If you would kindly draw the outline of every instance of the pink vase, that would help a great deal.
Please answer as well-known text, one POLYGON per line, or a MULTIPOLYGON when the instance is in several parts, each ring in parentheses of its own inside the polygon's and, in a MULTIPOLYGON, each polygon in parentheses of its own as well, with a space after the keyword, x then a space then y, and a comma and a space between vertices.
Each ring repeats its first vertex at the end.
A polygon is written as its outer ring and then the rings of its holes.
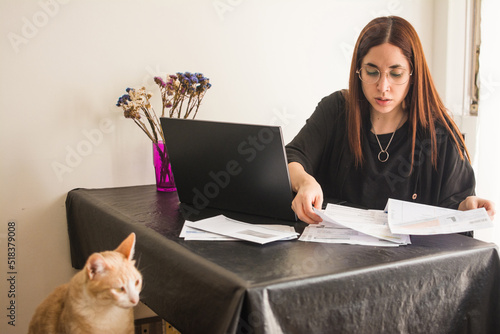
POLYGON ((153 143, 153 156, 154 164, 156 179, 157 191, 170 192, 176 191, 176 188, 172 171, 170 162, 166 148, 163 142, 153 143))

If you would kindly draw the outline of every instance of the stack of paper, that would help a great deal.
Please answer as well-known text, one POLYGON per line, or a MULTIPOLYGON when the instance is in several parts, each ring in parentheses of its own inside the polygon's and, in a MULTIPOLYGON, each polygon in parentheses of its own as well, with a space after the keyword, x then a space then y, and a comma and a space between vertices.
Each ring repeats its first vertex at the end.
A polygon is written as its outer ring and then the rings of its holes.
POLYGON ((361 245, 391 247, 398 247, 400 244, 387 241, 370 236, 349 228, 344 228, 340 226, 336 227, 325 224, 320 224, 318 225, 311 225, 306 227, 299 239, 301 241, 305 241, 327 243, 337 243, 359 245, 361 245))
POLYGON ((409 235, 427 235, 465 232, 493 226, 490 218, 484 208, 466 211, 461 211, 397 200, 389 199, 387 204, 386 211, 376 210, 366 210, 331 204, 328 204, 324 211, 313 209, 323 220, 322 224, 308 226, 298 240, 331 243, 338 243, 357 244, 377 246, 396 246, 410 244, 411 242, 409 235))
POLYGON ((313 209, 324 220, 320 224, 307 226, 299 240, 332 243, 341 243, 365 245, 394 247, 411 243, 409 235, 405 234, 393 234, 389 228, 387 217, 387 213, 381 210, 367 210, 332 204, 328 204, 324 211, 313 209))
MULTIPOLYGON (((313 209, 323 220, 321 224, 307 226, 298 240, 304 241, 395 247, 412 243, 409 235, 421 235, 457 233, 492 227, 492 222, 484 208, 466 211, 461 211, 397 200, 389 199, 385 211, 379 210, 367 210, 332 204, 328 204, 324 211, 313 209)), ((221 215, 194 222, 186 220, 180 236, 186 240, 244 240, 262 244, 280 240, 288 240, 297 239, 297 234, 292 226, 282 225, 258 225, 241 222, 221 215)))
POLYGON ((237 221, 221 215, 194 222, 190 221, 186 221, 182 230, 180 236, 186 240, 244 240, 262 244, 280 240, 287 240, 296 239, 298 235, 293 226, 279 225, 259 225, 246 223, 238 221, 237 221))

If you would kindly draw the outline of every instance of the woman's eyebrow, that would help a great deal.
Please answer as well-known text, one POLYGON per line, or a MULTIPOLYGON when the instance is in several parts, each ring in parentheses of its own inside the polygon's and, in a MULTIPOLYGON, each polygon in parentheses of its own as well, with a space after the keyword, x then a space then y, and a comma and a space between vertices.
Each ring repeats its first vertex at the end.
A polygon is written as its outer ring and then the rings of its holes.
MULTIPOLYGON (((406 68, 403 65, 399 64, 395 64, 388 67, 392 69, 397 68, 406 68)), ((365 65, 377 68, 377 69, 380 68, 376 65, 372 63, 366 63, 363 65, 365 65)))

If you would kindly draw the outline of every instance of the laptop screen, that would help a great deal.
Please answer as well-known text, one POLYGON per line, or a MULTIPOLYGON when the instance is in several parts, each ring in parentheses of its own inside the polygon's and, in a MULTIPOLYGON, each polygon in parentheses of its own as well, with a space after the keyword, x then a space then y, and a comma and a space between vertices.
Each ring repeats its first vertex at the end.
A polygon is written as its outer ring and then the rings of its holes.
POLYGON ((289 179, 286 156, 280 127, 198 120, 169 118, 161 118, 161 124, 164 132, 166 145, 180 202, 192 205, 195 209, 214 208, 287 220, 296 220, 295 215, 291 207, 293 196, 289 179))

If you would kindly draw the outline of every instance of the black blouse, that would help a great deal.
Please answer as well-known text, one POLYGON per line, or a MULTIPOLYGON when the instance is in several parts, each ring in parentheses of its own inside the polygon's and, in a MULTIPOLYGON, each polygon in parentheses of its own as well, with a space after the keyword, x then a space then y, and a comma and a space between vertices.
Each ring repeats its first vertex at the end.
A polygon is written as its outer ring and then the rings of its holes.
MULTIPOLYGON (((298 134, 286 147, 288 162, 298 162, 314 177, 322 187, 325 199, 333 199, 372 209, 384 209, 388 199, 391 198, 456 209, 467 196, 474 195, 475 179, 473 170, 467 159, 462 160, 450 134, 440 125, 436 123, 436 132, 438 156, 437 168, 432 167, 430 139, 420 133, 417 136, 413 166, 411 166, 411 139, 407 122, 397 130, 388 149, 389 159, 385 162, 380 162, 377 157, 380 149, 374 134, 370 131, 371 125, 368 119, 362 131, 362 144, 364 160, 363 166, 356 169, 353 156, 348 145, 345 100, 340 91, 323 98, 312 115, 298 134)), ((384 149, 392 134, 377 135, 384 149)))

